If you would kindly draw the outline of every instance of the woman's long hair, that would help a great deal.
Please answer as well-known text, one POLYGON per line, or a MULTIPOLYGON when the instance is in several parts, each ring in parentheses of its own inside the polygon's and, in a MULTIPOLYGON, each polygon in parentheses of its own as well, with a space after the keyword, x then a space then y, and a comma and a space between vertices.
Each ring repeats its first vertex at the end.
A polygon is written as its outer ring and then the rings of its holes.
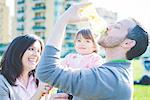
POLYGON ((39 41, 41 44, 41 50, 43 50, 43 43, 40 38, 35 35, 31 34, 27 34, 25 35, 19 36, 14 39, 9 45, 6 51, 3 56, 0 64, 1 70, 1 74, 7 79, 10 84, 10 85, 15 86, 16 79, 22 74, 23 70, 22 57, 25 52, 35 41, 39 41))

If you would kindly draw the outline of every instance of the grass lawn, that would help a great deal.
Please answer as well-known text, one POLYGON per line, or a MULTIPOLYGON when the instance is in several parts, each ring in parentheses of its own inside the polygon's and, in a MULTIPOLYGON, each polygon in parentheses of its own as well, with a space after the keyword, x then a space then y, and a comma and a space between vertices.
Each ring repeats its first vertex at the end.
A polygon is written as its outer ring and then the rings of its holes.
MULTIPOLYGON (((150 100, 150 86, 136 85, 134 87, 134 93, 133 100, 150 100)), ((133 60, 132 64, 134 72, 134 79, 136 80, 140 79, 143 74, 144 70, 142 66, 140 61, 138 60, 133 60)))

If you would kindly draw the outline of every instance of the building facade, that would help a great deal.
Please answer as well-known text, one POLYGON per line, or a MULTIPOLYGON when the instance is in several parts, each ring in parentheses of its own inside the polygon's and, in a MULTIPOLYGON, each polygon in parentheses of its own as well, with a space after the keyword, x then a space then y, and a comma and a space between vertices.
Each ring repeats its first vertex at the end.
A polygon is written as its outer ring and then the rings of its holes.
POLYGON ((54 0, 16 0, 15 3, 15 16, 14 21, 15 25, 14 26, 15 32, 14 37, 23 34, 35 34, 39 36, 45 40, 45 39, 50 32, 51 32, 54 20, 54 9, 54 0))
POLYGON ((8 43, 10 39, 9 30, 9 10, 7 6, 6 5, 6 0, 0 0, 0 44, 7 44, 8 43))

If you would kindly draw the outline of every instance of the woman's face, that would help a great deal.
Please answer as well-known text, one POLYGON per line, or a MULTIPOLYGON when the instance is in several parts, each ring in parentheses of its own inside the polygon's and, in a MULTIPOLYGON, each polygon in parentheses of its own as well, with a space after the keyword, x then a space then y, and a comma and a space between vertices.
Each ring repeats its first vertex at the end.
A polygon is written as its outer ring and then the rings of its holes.
POLYGON ((39 62, 41 55, 41 50, 42 52, 41 48, 41 45, 39 41, 35 41, 25 52, 23 55, 22 60, 24 71, 30 72, 31 70, 35 69, 37 65, 39 62))

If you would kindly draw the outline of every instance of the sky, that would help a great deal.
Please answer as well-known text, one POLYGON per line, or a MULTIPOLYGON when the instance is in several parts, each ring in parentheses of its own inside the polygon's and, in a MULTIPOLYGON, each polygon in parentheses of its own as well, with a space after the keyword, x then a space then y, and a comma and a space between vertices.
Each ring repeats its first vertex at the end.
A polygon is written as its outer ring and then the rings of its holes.
POLYGON ((128 18, 128 17, 132 17, 136 19, 140 22, 141 22, 144 27, 145 27, 148 32, 150 32, 150 7, 149 0, 89 0, 89 1, 93 2, 96 7, 103 7, 111 11, 119 13, 118 14, 119 19, 128 18))
MULTIPOLYGON (((132 17, 138 20, 139 21, 145 26, 146 30, 150 32, 150 7, 149 0, 87 0, 93 3, 96 7, 102 7, 114 12, 118 12, 120 20, 121 18, 132 17)), ((7 4, 10 8, 10 15, 13 16, 14 16, 14 1, 16 0, 6 0, 6 6, 7 4)))
POLYGON ((6 4, 9 8, 11 17, 12 16, 14 16, 14 11, 15 13, 14 8, 14 4, 15 0, 6 0, 6 4))

